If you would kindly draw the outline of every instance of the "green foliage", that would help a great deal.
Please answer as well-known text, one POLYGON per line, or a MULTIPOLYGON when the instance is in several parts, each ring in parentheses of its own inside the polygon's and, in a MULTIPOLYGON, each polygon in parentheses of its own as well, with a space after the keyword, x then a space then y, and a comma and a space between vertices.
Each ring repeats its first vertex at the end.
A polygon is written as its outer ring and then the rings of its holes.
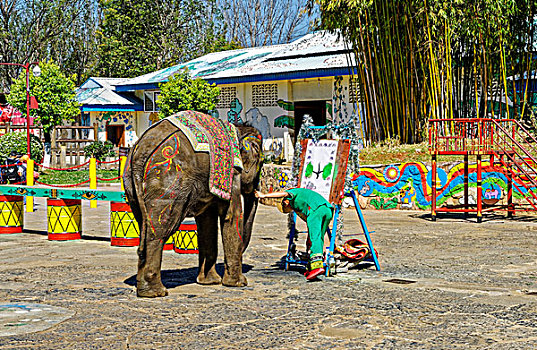
POLYGON ((105 161, 106 157, 109 157, 114 155, 113 151, 114 147, 113 143, 107 140, 108 141, 96 141, 84 147, 84 152, 86 157, 93 157, 100 161, 105 161))
POLYGON ((112 77, 133 77, 148 73, 186 61, 210 52, 226 49, 228 44, 224 37, 223 26, 218 23, 219 15, 215 0, 198 1, 194 0, 99 0, 99 4, 102 10, 103 18, 99 29, 96 34, 99 44, 97 52, 99 59, 95 71, 96 75, 112 77))
POLYGON ((158 98, 157 102, 160 109, 159 116, 164 118, 183 110, 192 110, 207 113, 215 108, 221 90, 214 84, 209 84, 201 79, 191 79, 186 71, 179 74, 170 77, 168 82, 160 84, 161 93, 158 98))
MULTIPOLYGON (((50 61, 40 63, 41 75, 37 78, 30 72, 30 95, 35 96, 39 104, 39 108, 30 110, 31 115, 41 124, 46 135, 50 135, 50 133, 54 127, 73 120, 80 112, 78 103, 76 100, 75 85, 72 77, 67 77, 62 73, 57 65, 50 61)), ((26 111, 26 73, 24 70, 17 79, 12 84, 10 93, 7 97, 7 102, 19 110, 26 111)))
MULTIPOLYGON (((2 41, 0 48, 1 62, 10 62, 21 63, 50 60, 57 62, 65 72, 82 75, 86 74, 95 57, 94 34, 99 17, 95 0, 11 0, 0 2, 0 37, 2 41)), ((6 91, 18 74, 20 70, 3 66, 0 73, 3 90, 6 91)))
MULTIPOLYGON (((27 136, 26 132, 11 132, 4 135, 0 136, 0 162, 4 162, 11 154, 12 152, 21 155, 25 155, 27 151, 27 136)), ((39 138, 33 135, 30 135, 30 143, 31 153, 32 159, 39 163, 42 161, 43 155, 43 145, 39 138)))
POLYGON ((402 142, 418 142, 423 139, 428 118, 485 117, 494 116, 519 118, 535 101, 535 97, 519 89, 520 85, 528 84, 532 73, 537 67, 537 62, 533 57, 537 26, 535 19, 537 3, 533 1, 491 0, 412 0, 408 1, 386 0, 310 0, 310 9, 317 3, 322 13, 319 25, 323 28, 340 32, 351 44, 357 64, 359 90, 367 117, 365 120, 368 140, 376 141, 399 135, 402 142), (519 87, 515 86, 516 80, 507 77, 519 77, 519 87), (512 100, 513 106, 505 104, 506 97, 512 100))

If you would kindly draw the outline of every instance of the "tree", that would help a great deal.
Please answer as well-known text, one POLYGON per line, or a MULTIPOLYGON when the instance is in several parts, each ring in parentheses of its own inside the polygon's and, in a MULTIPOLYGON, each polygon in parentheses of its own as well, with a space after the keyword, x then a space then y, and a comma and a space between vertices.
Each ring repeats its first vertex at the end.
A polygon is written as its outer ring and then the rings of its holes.
MULTIPOLYGON (((94 52, 93 46, 94 38, 93 28, 99 19, 96 13, 96 0, 8 0, 0 2, 0 62, 23 63, 52 59, 70 73, 79 73, 79 77, 89 69, 94 52)), ((17 70, 4 67, 0 71, 1 82, 4 92, 10 86, 12 81, 17 75, 17 70)))
POLYGON ((323 28, 340 32, 350 43, 354 54, 359 90, 364 99, 358 103, 366 114, 365 122, 368 140, 378 140, 399 136, 403 142, 420 141, 424 136, 427 120, 431 118, 484 117, 492 116, 509 117, 521 116, 534 102, 527 89, 521 94, 519 86, 529 86, 537 65, 534 55, 534 41, 536 25, 534 18, 537 4, 533 1, 523 0, 466 1, 460 0, 310 0, 310 5, 319 4, 321 12, 321 24, 323 28), (503 102, 508 98, 512 99, 512 106, 503 102))
POLYGON ((214 43, 221 43, 224 47, 227 43, 223 38, 223 28, 218 21, 218 11, 215 0, 98 0, 103 12, 103 19, 97 34, 99 45, 97 52, 99 59, 95 72, 99 75, 113 77, 134 77, 180 63, 219 49, 214 43))
POLYGON ((186 71, 176 75, 170 77, 168 82, 160 84, 161 93, 158 98, 157 102, 160 109, 159 115, 162 119, 176 113, 185 110, 193 110, 206 113, 214 109, 218 101, 218 97, 220 93, 220 89, 214 84, 209 84, 201 79, 191 79, 186 71))
MULTIPOLYGON (((73 120, 80 113, 78 101, 76 101, 75 84, 72 77, 65 76, 60 70, 59 66, 50 61, 40 63, 41 75, 36 78, 31 72, 30 79, 30 95, 35 96, 40 108, 31 110, 31 115, 42 125, 45 136, 45 141, 50 143, 50 134, 54 127, 73 120)), ((26 73, 22 71, 18 78, 16 78, 11 86, 11 93, 6 97, 9 104, 21 111, 26 111, 26 73)))
POLYGON ((315 12, 309 14, 305 11, 308 0, 219 0, 223 12, 224 20, 228 29, 227 36, 228 40, 236 41, 244 47, 252 47, 270 45, 283 43, 287 43, 306 33, 310 27, 310 18, 315 18, 315 12))

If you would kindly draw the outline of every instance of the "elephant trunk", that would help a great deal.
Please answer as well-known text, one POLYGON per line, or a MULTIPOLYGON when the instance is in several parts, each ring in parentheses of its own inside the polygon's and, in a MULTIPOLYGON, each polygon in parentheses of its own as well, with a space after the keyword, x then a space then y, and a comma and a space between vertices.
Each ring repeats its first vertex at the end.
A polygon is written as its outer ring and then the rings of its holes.
POLYGON ((258 199, 256 198, 254 193, 251 193, 243 195, 244 205, 244 211, 243 234, 243 252, 245 251, 249 244, 253 227, 254 220, 258 205, 258 199))

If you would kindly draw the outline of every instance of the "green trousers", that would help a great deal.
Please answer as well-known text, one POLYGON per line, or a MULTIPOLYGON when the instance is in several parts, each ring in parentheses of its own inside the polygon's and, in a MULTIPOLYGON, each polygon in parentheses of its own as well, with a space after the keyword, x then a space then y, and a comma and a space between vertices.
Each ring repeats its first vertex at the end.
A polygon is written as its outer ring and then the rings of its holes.
POLYGON ((308 234, 311 242, 310 255, 310 260, 315 260, 322 259, 323 250, 324 246, 324 234, 326 233, 333 214, 331 209, 324 205, 310 212, 307 218, 306 222, 308 230, 308 234))

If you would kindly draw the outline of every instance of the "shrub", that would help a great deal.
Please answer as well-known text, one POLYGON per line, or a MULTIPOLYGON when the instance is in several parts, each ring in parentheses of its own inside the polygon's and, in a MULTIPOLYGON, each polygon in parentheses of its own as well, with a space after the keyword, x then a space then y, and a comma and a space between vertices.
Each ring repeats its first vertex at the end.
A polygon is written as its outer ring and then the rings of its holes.
POLYGON ((105 161, 106 157, 112 156, 114 155, 113 150, 114 146, 113 143, 107 140, 108 141, 96 141, 84 147, 84 152, 86 157, 93 157, 100 161, 105 161))
MULTIPOLYGON (((16 153, 18 155, 25 155, 27 151, 27 136, 26 132, 11 132, 4 135, 0 136, 0 162, 5 162, 8 157, 13 153, 16 153)), ((31 151, 32 159, 39 163, 42 161, 43 155, 43 144, 39 138, 33 135, 30 135, 31 151)))

